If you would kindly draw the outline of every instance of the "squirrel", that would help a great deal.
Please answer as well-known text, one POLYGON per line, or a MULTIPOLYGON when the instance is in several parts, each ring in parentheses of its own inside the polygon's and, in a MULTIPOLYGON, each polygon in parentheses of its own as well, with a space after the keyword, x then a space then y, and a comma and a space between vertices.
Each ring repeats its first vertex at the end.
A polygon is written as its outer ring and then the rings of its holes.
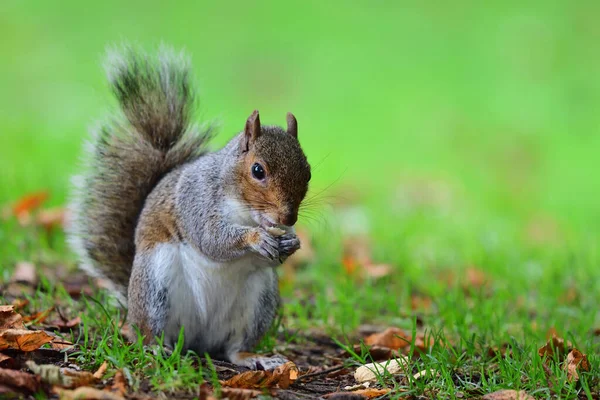
MULTIPOLYGON (((185 349, 254 369, 273 369, 287 360, 281 356, 265 357, 249 353, 271 326, 281 306, 275 267, 301 247, 294 230, 300 205, 306 195, 311 177, 311 168, 297 138, 298 126, 294 115, 287 113, 287 128, 261 125, 258 111, 254 111, 246 121, 244 129, 219 150, 209 151, 208 142, 214 135, 214 127, 191 124, 196 102, 189 62, 185 55, 163 48, 153 55, 126 47, 110 54, 107 69, 108 80, 122 110, 93 133, 83 175, 74 178, 74 195, 70 206, 71 220, 66 230, 69 244, 78 257, 81 268, 93 276, 105 278, 128 307, 127 322, 144 336, 144 344, 150 345, 163 335, 164 345, 173 348, 183 327, 185 349)), ((138 333, 133 333, 129 339, 135 342, 138 333)))

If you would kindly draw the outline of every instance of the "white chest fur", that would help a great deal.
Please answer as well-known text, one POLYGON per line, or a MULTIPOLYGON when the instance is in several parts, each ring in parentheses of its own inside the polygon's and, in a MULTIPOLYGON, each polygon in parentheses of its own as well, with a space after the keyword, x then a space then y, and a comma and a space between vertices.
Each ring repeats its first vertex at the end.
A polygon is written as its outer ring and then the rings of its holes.
POLYGON ((156 248, 154 253, 156 269, 154 271, 157 281, 166 283, 168 294, 169 314, 165 331, 165 344, 173 346, 177 341, 180 328, 184 326, 185 347, 198 352, 240 351, 246 332, 254 322, 256 309, 266 288, 275 284, 276 278, 273 269, 264 265, 268 262, 254 255, 245 256, 235 261, 224 263, 212 261, 187 244, 164 244, 156 248))

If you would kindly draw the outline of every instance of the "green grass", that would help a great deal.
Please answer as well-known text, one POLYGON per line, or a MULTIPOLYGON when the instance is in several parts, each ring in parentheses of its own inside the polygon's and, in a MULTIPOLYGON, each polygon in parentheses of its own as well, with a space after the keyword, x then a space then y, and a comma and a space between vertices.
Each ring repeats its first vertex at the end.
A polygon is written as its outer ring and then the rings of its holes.
MULTIPOLYGON (((240 129, 250 111, 258 107, 264 123, 281 123, 288 109, 298 116, 301 141, 315 169, 312 193, 320 193, 312 210, 300 221, 311 233, 318 257, 284 288, 284 316, 279 330, 291 343, 300 339, 294 333, 319 328, 342 340, 364 322, 413 329, 412 295, 432 298, 432 309, 418 312, 426 328, 452 342, 454 347, 438 346, 414 362, 413 371, 431 368, 440 373, 431 379, 394 381, 398 395, 409 393, 454 398, 458 392, 521 388, 539 398, 551 396, 537 352, 551 326, 589 356, 593 372, 582 377, 582 385, 569 384, 556 364, 552 394, 559 398, 590 397, 589 390, 598 390, 600 339, 591 332, 600 326, 600 261, 598 253, 600 212, 599 150, 600 58, 595 50, 600 29, 594 17, 600 11, 598 3, 549 1, 479 3, 465 0, 446 5, 423 2, 332 3, 300 2, 245 4, 180 3, 176 5, 108 2, 90 4, 7 1, 0 6, 0 35, 9 38, 0 67, 0 149, 0 203, 9 203, 32 191, 50 190, 50 205, 63 205, 67 197, 69 176, 75 173, 87 127, 113 106, 99 65, 106 45, 125 39, 150 47, 161 41, 189 50, 202 92, 201 117, 223 121, 219 145, 240 129), (378 280, 357 281, 346 274, 341 263, 343 239, 354 232, 354 219, 371 240, 373 259, 393 265, 393 274, 378 280), (487 287, 465 289, 446 280, 459 280, 468 266, 478 266, 490 280, 487 287), (487 347, 511 344, 512 358, 487 357, 487 347), (351 216, 339 203, 355 205, 366 222, 351 216)), ((156 390, 197 387, 197 379, 212 380, 209 370, 199 370, 194 359, 156 355, 137 344, 127 347, 115 333, 116 309, 101 292, 96 301, 72 302, 56 282, 47 282, 48 289, 32 296, 31 310, 43 309, 59 301, 83 312, 86 339, 76 360, 91 370, 105 360, 130 371, 133 381, 149 370, 162 372, 151 383, 156 390)), ((29 260, 39 265, 75 264, 60 235, 48 238, 42 233, 23 229, 11 220, 0 222, 0 281, 7 281, 17 260, 29 260)), ((266 351, 277 345, 272 334, 260 347, 266 351)), ((354 362, 370 361, 358 353, 354 362)))

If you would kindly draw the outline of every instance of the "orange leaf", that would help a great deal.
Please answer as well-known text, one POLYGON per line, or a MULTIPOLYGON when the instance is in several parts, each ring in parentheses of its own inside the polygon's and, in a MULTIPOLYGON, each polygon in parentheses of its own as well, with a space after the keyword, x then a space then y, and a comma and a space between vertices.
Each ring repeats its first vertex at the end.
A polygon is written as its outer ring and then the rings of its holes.
POLYGON ((366 345, 374 345, 386 347, 395 350, 410 346, 412 338, 408 333, 401 329, 393 327, 390 327, 382 332, 373 334, 364 339, 366 345))
POLYGON ((113 379, 113 383, 110 389, 113 392, 118 394, 122 396, 125 396, 127 392, 127 381, 122 371, 123 370, 118 370, 115 375, 113 379))
POLYGON ((567 377, 569 381, 577 381, 579 378, 578 370, 583 371, 589 372, 591 367, 588 360, 587 361, 587 356, 576 349, 572 349, 567 356, 563 369, 567 371, 567 377))
POLYGON ((545 356, 549 358, 556 356, 558 360, 561 360, 572 346, 572 345, 568 340, 565 344, 565 340, 556 336, 552 336, 545 345, 541 347, 538 351, 539 356, 543 358, 545 356))
POLYGON ((7 329, 0 332, 0 350, 11 349, 20 350, 26 352, 36 350, 43 345, 52 341, 54 338, 43 331, 33 331, 21 329, 7 329))
POLYGON ((50 313, 54 308, 55 307, 52 307, 48 309, 43 311, 38 312, 32 315, 23 317, 23 321, 26 322, 30 322, 43 323, 48 317, 50 313))
POLYGON ((378 397, 386 394, 390 392, 390 389, 386 388, 382 389, 371 388, 362 389, 351 391, 335 392, 323 395, 322 397, 326 399, 337 399, 337 398, 341 399, 346 398, 349 396, 356 396, 356 399, 360 397, 369 399, 378 397))
POLYGON ((14 311, 14 305, 2 305, 0 308, 0 329, 25 329, 25 327, 22 320, 22 316, 14 311))
POLYGON ((18 217, 28 213, 41 206, 41 205, 48 197, 48 192, 37 192, 25 196, 20 199, 13 207, 13 214, 18 217))
POLYGON ((93 377, 98 380, 101 380, 105 373, 108 367, 108 364, 105 360, 98 369, 93 373, 93 377))
POLYGON ((222 382, 223 387, 224 386, 236 388, 255 389, 271 388, 277 386, 283 389, 287 388, 291 383, 297 379, 298 374, 298 370, 293 362, 288 362, 271 371, 248 371, 234 376, 226 381, 222 382))
POLYGON ((44 210, 40 211, 36 218, 36 223, 44 228, 49 231, 55 228, 63 228, 65 223, 66 215, 65 209, 61 208, 51 208, 53 209, 44 210))

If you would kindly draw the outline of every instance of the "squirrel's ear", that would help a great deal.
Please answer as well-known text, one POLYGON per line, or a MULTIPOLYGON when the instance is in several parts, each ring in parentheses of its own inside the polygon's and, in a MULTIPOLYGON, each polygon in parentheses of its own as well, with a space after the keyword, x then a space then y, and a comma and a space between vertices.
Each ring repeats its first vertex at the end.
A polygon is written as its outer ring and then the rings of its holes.
POLYGON ((259 114, 258 110, 254 110, 247 120, 244 131, 243 150, 248 151, 250 143, 251 143, 259 137, 261 133, 261 128, 260 123, 259 114))
POLYGON ((288 112, 286 117, 287 123, 287 133, 291 135, 295 138, 297 138, 297 133, 298 135, 297 128, 297 121, 295 117, 292 113, 288 112))

